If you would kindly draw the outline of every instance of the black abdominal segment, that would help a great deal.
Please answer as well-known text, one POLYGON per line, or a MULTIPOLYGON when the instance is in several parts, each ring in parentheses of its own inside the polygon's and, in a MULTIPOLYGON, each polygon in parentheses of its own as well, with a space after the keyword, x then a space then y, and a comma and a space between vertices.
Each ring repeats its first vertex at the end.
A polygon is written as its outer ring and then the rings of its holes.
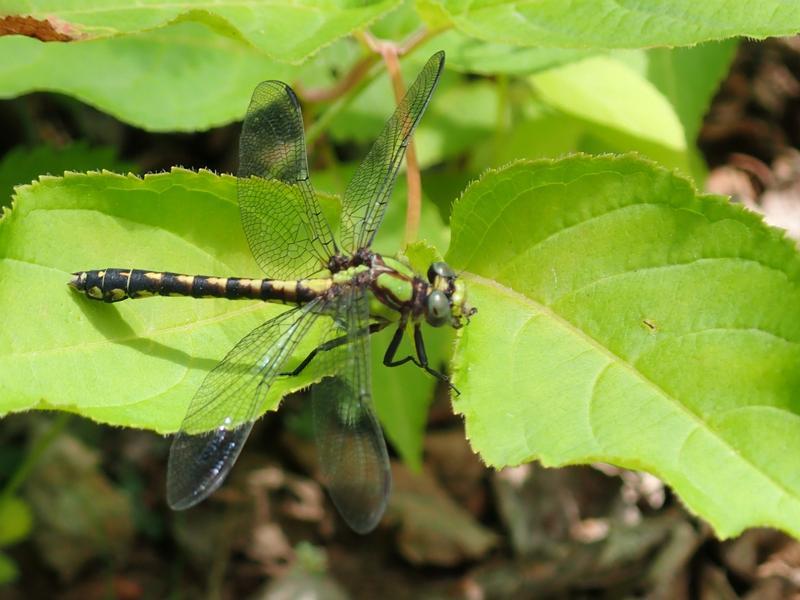
POLYGON ((111 303, 123 300, 157 296, 188 296, 196 298, 251 299, 276 302, 303 304, 315 298, 322 291, 319 279, 312 283, 306 280, 294 281, 189 275, 133 269, 110 268, 102 270, 93 270, 74 273, 70 285, 90 298, 111 303))

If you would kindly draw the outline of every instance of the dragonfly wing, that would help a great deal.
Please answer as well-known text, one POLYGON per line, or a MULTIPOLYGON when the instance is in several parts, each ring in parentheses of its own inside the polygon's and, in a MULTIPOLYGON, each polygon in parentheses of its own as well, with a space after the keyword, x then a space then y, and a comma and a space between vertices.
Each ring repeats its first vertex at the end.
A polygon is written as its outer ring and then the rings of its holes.
POLYGON ((191 507, 206 498, 220 485, 235 462, 253 426, 268 390, 299 342, 316 318, 321 300, 317 299, 300 308, 287 311, 269 320, 245 336, 207 376, 191 401, 179 431, 173 440, 169 457, 167 477, 167 500, 172 509, 178 510, 191 507))
POLYGON ((439 51, 430 58, 402 100, 349 183, 344 195, 341 220, 341 237, 343 248, 350 253, 370 245, 385 213, 386 204, 391 196, 397 174, 410 138, 425 110, 436 87, 444 64, 444 52, 439 51))
POLYGON ((322 474, 331 497, 339 512, 354 531, 362 534, 371 531, 377 524, 384 512, 390 490, 391 480, 388 457, 382 431, 372 408, 369 353, 369 316, 367 295, 358 288, 342 293, 337 300, 333 327, 329 339, 346 335, 347 343, 342 347, 322 353, 322 360, 327 361, 323 372, 330 374, 312 389, 312 402, 314 430, 322 474))
POLYGON ((290 87, 280 81, 265 81, 255 89, 243 123, 239 146, 238 198, 244 231, 257 263, 272 279, 299 279, 320 270, 336 251, 330 228, 321 212, 318 201, 309 180, 302 116, 298 100, 290 87))

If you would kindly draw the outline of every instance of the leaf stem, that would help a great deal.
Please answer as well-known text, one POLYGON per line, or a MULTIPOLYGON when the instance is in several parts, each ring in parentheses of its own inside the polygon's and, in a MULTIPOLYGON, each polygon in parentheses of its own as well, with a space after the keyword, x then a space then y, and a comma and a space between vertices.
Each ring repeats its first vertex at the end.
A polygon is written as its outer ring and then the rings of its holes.
MULTIPOLYGON (((421 210, 421 176, 413 137, 409 142, 406 151, 407 207, 404 237, 404 245, 408 245, 416 240, 419 231, 421 210)), ((399 105, 406 91, 402 78, 399 62, 400 48, 397 44, 377 39, 368 32, 364 32, 360 35, 367 45, 375 52, 381 55, 386 66, 392 85, 396 103, 399 105)), ((415 47, 422 42, 416 41, 409 47, 415 47)))
POLYGON ((312 147, 320 136, 328 127, 335 117, 340 113, 357 97, 359 93, 377 77, 381 71, 377 62, 361 80, 348 90, 348 93, 338 97, 306 130, 306 143, 308 147, 312 147))
POLYGON ((373 54, 369 54, 358 61, 344 77, 340 79, 337 83, 329 88, 304 89, 300 86, 295 86, 299 95, 304 101, 315 103, 332 101, 346 94, 360 83, 369 72, 372 67, 378 62, 380 56, 373 54))
MULTIPOLYGON (((354 35, 374 51, 363 57, 351 68, 349 72, 330 88, 305 89, 300 85, 295 84, 295 90, 304 101, 314 103, 329 102, 341 97, 357 86, 367 75, 372 67, 379 61, 381 55, 368 40, 377 41, 371 34, 358 32, 354 35)), ((405 56, 445 29, 434 29, 420 28, 405 39, 402 43, 398 44, 391 42, 381 42, 385 44, 390 44, 394 46, 398 56, 405 56)))
MULTIPOLYGON (((306 101, 315 103, 329 101, 334 101, 306 130, 306 145, 311 148, 336 116, 349 105, 360 92, 380 74, 378 66, 381 56, 388 71, 397 103, 401 101, 405 91, 399 66, 399 57, 411 52, 448 28, 433 29, 420 28, 400 43, 378 39, 368 31, 358 32, 354 35, 373 52, 359 60, 341 80, 329 89, 305 90, 299 89, 300 96, 306 101)), ((406 153, 408 200, 404 241, 406 245, 416 240, 419 231, 421 210, 421 177, 413 138, 409 143, 406 153)))

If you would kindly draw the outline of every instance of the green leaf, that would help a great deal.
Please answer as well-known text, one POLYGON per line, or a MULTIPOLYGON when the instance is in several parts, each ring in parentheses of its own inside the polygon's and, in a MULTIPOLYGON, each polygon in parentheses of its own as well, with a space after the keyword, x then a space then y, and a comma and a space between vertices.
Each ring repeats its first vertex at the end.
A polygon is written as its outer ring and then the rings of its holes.
POLYGON ((453 209, 452 242, 447 258, 455 269, 465 269, 471 300, 479 311, 461 332, 455 356, 455 383, 462 392, 453 405, 465 418, 470 442, 488 464, 499 468, 536 459, 549 466, 602 461, 651 472, 671 485, 690 509, 708 519, 720 536, 732 536, 751 526, 772 526, 800 536, 800 477, 796 464, 800 449, 800 258, 794 245, 752 213, 721 198, 697 194, 687 180, 639 159, 577 156, 559 161, 522 162, 487 174, 467 189, 453 209))
POLYGON ((20 184, 27 184, 44 174, 60 175, 66 171, 83 171, 104 169, 122 171, 136 170, 134 165, 117 159, 115 149, 107 147, 90 147, 85 143, 79 142, 60 148, 55 148, 48 146, 41 146, 29 148, 17 147, 8 152, 0 161, 0 206, 10 204, 13 187, 20 184))
POLYGON ((520 120, 499 134, 493 143, 477 147, 473 155, 475 164, 496 167, 503 166, 516 159, 527 158, 540 158, 564 155, 580 149, 586 134, 587 125, 579 119, 533 102, 526 104, 525 113, 520 120))
POLYGON ((19 575, 19 570, 15 561, 10 557, 4 553, 0 552, 0 585, 10 583, 16 580, 19 575))
POLYGON ((736 44, 733 40, 689 48, 617 51, 610 56, 599 56, 543 71, 530 78, 539 97, 532 101, 528 93, 521 96, 519 86, 511 86, 506 102, 516 117, 511 126, 497 132, 494 140, 473 152, 473 165, 499 166, 517 158, 535 158, 581 151, 596 153, 636 151, 702 180, 705 171, 695 146, 695 141, 702 119, 735 50, 736 44))
POLYGON ((468 73, 474 73, 492 76, 500 74, 515 75, 526 75, 588 57, 596 51, 579 49, 543 48, 522 47, 506 44, 488 42, 468 36, 456 30, 451 29, 432 38, 415 52, 421 55, 429 55, 438 50, 445 50, 447 57, 447 69, 468 73))
MULTIPOLYGON (((91 300, 70 290, 66 284, 73 271, 120 266, 179 272, 259 277, 259 272, 242 233, 233 177, 179 170, 140 178, 107 173, 45 178, 34 185, 17 188, 16 205, 0 222, 0 308, 5 320, 0 335, 0 409, 3 413, 37 408, 66 410, 106 423, 170 432, 176 430, 203 377, 243 335, 283 309, 279 306, 250 301, 196 300, 189 298, 154 298, 109 305, 91 300)), ((284 393, 308 385, 314 376, 313 370, 296 378, 277 381, 263 407, 273 410, 284 393)), ((307 355, 315 341, 313 332, 297 351, 298 358, 307 355)))
POLYGON ((670 101, 683 125, 687 142, 693 146, 711 100, 716 92, 720 83, 727 73, 738 46, 738 40, 728 40, 723 42, 702 44, 691 48, 659 48, 651 49, 646 52, 647 59, 646 76, 661 92, 670 101))
POLYGON ((20 36, 0 37, 0 97, 7 98, 36 91, 50 91, 68 94, 133 125, 152 131, 194 131, 220 125, 242 118, 254 88, 262 79, 288 79, 293 71, 290 67, 272 62, 251 47, 236 40, 220 35, 201 23, 187 22, 136 35, 66 44, 48 43, 20 36))
MULTIPOLYGON (((445 72, 427 111, 414 135, 419 164, 424 168, 465 152, 490 135, 496 126, 497 116, 497 87, 489 81, 465 82, 462 77, 445 72)), ((387 76, 383 73, 367 86, 347 107, 339 120, 332 124, 330 134, 339 141, 348 140, 370 143, 376 138, 396 104, 387 76)), ((416 68, 412 60, 404 64, 404 74, 413 73, 416 68)), ((406 81, 412 79, 406 74, 406 81)))
POLYGON ((497 86, 489 81, 466 82, 457 81, 441 90, 416 132, 414 140, 417 145, 420 165, 429 166, 473 150, 490 137, 497 127, 498 99, 497 86))
POLYGON ((33 518, 31 510, 27 503, 17 497, 0 498, 0 547, 12 545, 26 538, 31 531, 33 518))
POLYGON ((268 0, 256 3, 244 3, 233 0, 221 0, 210 3, 166 3, 161 0, 144 0, 134 3, 121 3, 98 6, 76 0, 37 0, 8 0, 2 9, 5 14, 21 14, 50 22, 55 29, 74 39, 89 40, 145 32, 176 22, 186 21, 203 24, 228 37, 242 39, 275 59, 286 62, 301 62, 316 51, 338 39, 364 27, 399 4, 399 0, 353 2, 349 0, 300 0, 290 3, 268 0))
MULTIPOLYGON (((476 73, 492 76, 499 74, 527 74, 583 58, 594 52, 587 50, 543 48, 530 48, 487 42, 464 34, 454 29, 444 29, 414 50, 414 56, 426 57, 440 50, 445 51, 447 56, 447 69, 470 73, 476 73)), ((418 0, 414 2, 406 2, 397 10, 393 11, 372 26, 371 30, 378 38, 398 40, 407 38, 423 27, 422 19, 427 18, 426 12, 429 7, 424 1, 418 0)), ((442 29, 438 26, 432 25, 430 29, 442 29)))
MULTIPOLYGON (((392 368, 384 367, 382 360, 395 329, 391 326, 378 334, 371 336, 372 356, 373 394, 377 412, 384 427, 385 433, 407 465, 414 470, 420 470, 422 463, 423 440, 429 407, 433 399, 438 380, 413 364, 392 368)), ((427 326, 424 331, 425 346, 430 365, 437 370, 445 370, 452 352, 452 332, 447 329, 435 329, 427 326)), ((398 353, 399 358, 415 353, 409 329, 398 353)))
POLYGON ((616 150, 639 150, 669 166, 680 167, 688 172, 686 139, 683 127, 673 107, 660 91, 643 76, 621 62, 607 57, 597 56, 536 74, 530 78, 543 101, 565 113, 582 121, 589 131, 616 150))
MULTIPOLYGON (((322 89, 329 88, 341 83, 342 78, 349 72, 364 55, 364 48, 358 43, 356 39, 351 37, 342 39, 322 49, 310 60, 306 62, 300 67, 291 68, 287 76, 289 81, 294 82, 297 88, 304 89, 322 89)), ((317 107, 313 104, 304 105, 303 109, 308 117, 312 115, 308 109, 313 110, 317 107)))
MULTIPOLYGON (((37 408, 67 410, 101 422, 165 432, 175 431, 205 374, 251 329, 283 310, 280 306, 248 301, 200 300, 189 298, 156 298, 106 305, 74 293, 65 285, 72 271, 119 266, 204 274, 261 276, 241 231, 234 178, 174 169, 170 174, 125 177, 109 173, 46 178, 35 184, 18 188, 15 208, 0 221, 0 281, 0 312, 5 318, 0 340, 0 410, 4 413, 37 408)), ((380 364, 392 329, 383 336, 373 337, 374 389, 378 413, 382 417, 388 437, 412 467, 420 463, 426 412, 436 381, 415 367, 389 369, 380 364)), ((264 404, 263 410, 275 409, 284 394, 308 385, 321 376, 314 362, 298 377, 277 380, 264 404)), ((385 246, 403 230, 404 202, 392 202, 378 243, 385 246)), ((435 207, 425 204, 422 229, 442 246, 447 244, 446 230, 435 207)), ((443 368, 451 346, 446 336, 425 333, 431 363, 443 368)), ((299 346, 292 360, 296 364, 319 343, 320 327, 299 346)), ((335 213, 331 197, 321 196, 325 214, 335 213)))
POLYGON ((423 274, 427 273, 428 268, 433 262, 443 261, 442 256, 436 247, 425 241, 417 241, 406 246, 402 252, 403 259, 417 272, 423 274))
POLYGON ((702 3, 691 0, 673 0, 657 2, 643 2, 631 0, 583 0, 566 4, 561 0, 539 0, 535 2, 518 0, 428 0, 427 20, 435 13, 434 21, 448 19, 458 29, 467 35, 489 41, 520 46, 604 49, 691 45, 702 42, 740 36, 758 38, 795 34, 800 27, 800 4, 779 0, 764 0, 754 3, 745 3, 738 0, 708 0, 702 3))

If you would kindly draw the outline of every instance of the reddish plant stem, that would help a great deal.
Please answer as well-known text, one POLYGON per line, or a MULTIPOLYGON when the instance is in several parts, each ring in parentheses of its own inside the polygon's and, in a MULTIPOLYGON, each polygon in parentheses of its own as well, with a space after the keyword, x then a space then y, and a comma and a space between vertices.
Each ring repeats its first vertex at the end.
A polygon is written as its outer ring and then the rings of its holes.
POLYGON ((329 88, 307 89, 299 88, 298 92, 304 101, 315 103, 331 101, 343 96, 357 85, 369 71, 372 66, 378 61, 379 56, 375 54, 370 54, 359 60, 345 76, 337 83, 329 88))
MULTIPOLYGON (((413 137, 409 142, 406 152, 407 206, 406 220, 404 238, 405 246, 417 240, 420 223, 421 211, 421 177, 413 137)), ((398 105, 406 93, 399 64, 400 49, 395 43, 379 41, 366 32, 363 37, 369 46, 383 57, 393 88, 396 102, 398 105)), ((414 47, 421 42, 414 42, 414 47)))
MULTIPOLYGON (((445 29, 428 30, 421 29, 412 34, 401 43, 379 40, 367 31, 354 34, 373 52, 357 62, 345 76, 335 85, 327 89, 297 89, 298 93, 304 101, 314 103, 334 101, 332 106, 322 116, 306 133, 307 144, 311 146, 332 117, 348 102, 348 95, 355 95, 364 84, 368 75, 374 76, 373 68, 381 56, 385 63, 391 79, 397 104, 401 101, 405 92, 399 67, 399 57, 409 53, 445 29)), ((404 240, 406 245, 416 240, 419 230, 421 211, 421 182, 419 166, 414 143, 411 139, 406 152, 408 200, 404 240)))

